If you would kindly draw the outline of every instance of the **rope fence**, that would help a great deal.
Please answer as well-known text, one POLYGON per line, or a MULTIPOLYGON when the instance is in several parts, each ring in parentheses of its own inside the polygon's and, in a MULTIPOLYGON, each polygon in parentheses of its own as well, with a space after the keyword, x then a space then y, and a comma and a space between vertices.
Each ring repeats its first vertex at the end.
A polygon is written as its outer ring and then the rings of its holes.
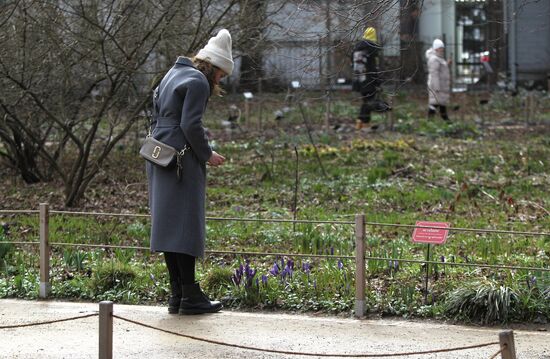
MULTIPOLYGON (((470 232, 534 236, 550 236, 550 233, 543 232, 512 231, 493 229, 483 229, 450 227, 446 228, 431 226, 427 226, 373 222, 367 222, 364 215, 356 215, 354 221, 301 220, 279 219, 207 217, 207 220, 218 221, 309 224, 354 225, 355 243, 355 256, 349 255, 336 256, 340 259, 346 259, 355 260, 355 316, 363 317, 366 309, 365 300, 365 276, 366 261, 390 261, 400 263, 416 263, 428 265, 435 265, 478 268, 550 272, 550 267, 541 267, 521 266, 441 261, 410 259, 370 256, 366 256, 366 226, 381 227, 390 227, 414 229, 433 229, 460 232, 470 232)), ((40 275, 39 296, 46 299, 51 291, 49 260, 52 246, 84 248, 124 249, 147 251, 149 247, 100 244, 49 242, 49 224, 50 214, 69 215, 104 216, 149 218, 149 215, 121 213, 82 212, 78 211, 50 211, 48 203, 41 203, 38 210, 0 210, 0 215, 7 214, 33 214, 38 213, 40 225, 39 232, 40 242, 20 242, 0 241, 0 244, 39 245, 40 249, 40 275)), ((271 256, 307 258, 335 258, 335 255, 241 251, 206 250, 208 254, 259 256, 271 256)))
POLYGON ((38 326, 51 324, 82 319, 97 316, 100 314, 96 313, 92 313, 94 314, 90 314, 60 319, 40 322, 28 323, 23 324, 5 325, 0 325, 0 329, 12 329, 28 327, 38 326))
POLYGON ((355 358, 366 357, 392 357, 429 354, 448 352, 458 351, 479 348, 499 344, 499 342, 492 342, 466 346, 431 350, 410 352, 388 353, 351 354, 339 353, 325 353, 303 352, 298 352, 263 348, 234 344, 180 333, 160 328, 137 321, 122 317, 123 316, 113 315, 113 317, 136 325, 163 332, 185 338, 222 346, 240 349, 258 351, 262 352, 289 355, 311 356, 320 357, 351 357, 355 358))
POLYGON ((0 326, 0 329, 14 329, 44 325, 77 320, 97 316, 99 317, 99 359, 113 359, 113 318, 139 326, 184 338, 220 346, 244 350, 249 350, 267 353, 296 356, 331 357, 352 358, 397 357, 416 355, 424 355, 453 352, 474 349, 486 347, 494 345, 500 345, 500 350, 489 358, 493 359, 501 353, 503 359, 516 359, 513 331, 507 330, 499 333, 499 341, 456 347, 417 351, 389 353, 359 353, 355 354, 345 353, 335 353, 301 352, 263 348, 232 343, 195 336, 161 328, 114 314, 113 306, 113 302, 109 301, 103 301, 99 303, 99 313, 95 313, 54 320, 22 324, 6 325, 0 326))
POLYGON ((502 353, 502 349, 499 350, 488 359, 493 359, 497 357, 498 355, 502 353))

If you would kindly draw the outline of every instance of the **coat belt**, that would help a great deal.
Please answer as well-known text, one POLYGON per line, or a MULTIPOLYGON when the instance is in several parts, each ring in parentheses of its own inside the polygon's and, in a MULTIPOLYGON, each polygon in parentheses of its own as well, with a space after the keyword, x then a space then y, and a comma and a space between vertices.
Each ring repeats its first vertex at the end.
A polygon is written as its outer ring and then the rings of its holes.
POLYGON ((178 126, 180 125, 180 121, 181 120, 167 117, 159 117, 155 120, 157 120, 157 127, 158 125, 165 126, 178 126))

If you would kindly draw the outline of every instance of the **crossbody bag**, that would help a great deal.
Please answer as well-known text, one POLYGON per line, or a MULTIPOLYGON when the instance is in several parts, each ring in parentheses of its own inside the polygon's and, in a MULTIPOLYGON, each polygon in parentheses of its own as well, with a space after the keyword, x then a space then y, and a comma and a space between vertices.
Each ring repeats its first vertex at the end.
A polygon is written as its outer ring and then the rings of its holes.
MULTIPOLYGON (((143 142, 139 152, 140 156, 151 163, 158 166, 166 168, 176 165, 176 172, 178 181, 181 180, 183 173, 183 157, 189 148, 186 144, 182 150, 178 150, 173 147, 154 138, 151 133, 152 119, 152 115, 149 111, 149 123, 148 134, 143 142)), ((158 87, 154 94, 154 99, 156 102, 158 91, 158 87)))

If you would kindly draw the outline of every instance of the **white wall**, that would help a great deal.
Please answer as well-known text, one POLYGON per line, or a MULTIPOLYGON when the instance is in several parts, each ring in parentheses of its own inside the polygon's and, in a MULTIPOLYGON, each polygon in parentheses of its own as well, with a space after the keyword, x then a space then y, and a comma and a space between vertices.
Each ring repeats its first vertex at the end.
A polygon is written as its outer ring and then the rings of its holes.
POLYGON ((388 6, 390 7, 384 9, 380 15, 380 28, 378 29, 379 39, 382 43, 384 56, 400 56, 400 5, 398 1, 388 6))
POLYGON ((456 21, 455 16, 455 11, 454 0, 424 0, 419 23, 419 39, 429 45, 436 38, 444 39, 449 45, 453 46, 455 43, 455 25, 456 21))
MULTIPOLYGON (((455 31, 456 23, 455 0, 424 0, 419 21, 419 37, 420 41, 424 42, 424 50, 428 49, 435 38, 439 38, 445 42, 446 46, 446 56, 452 59, 456 51, 456 42, 455 31)), ((452 72, 455 73, 454 68, 456 61, 453 61, 453 67, 452 72)))

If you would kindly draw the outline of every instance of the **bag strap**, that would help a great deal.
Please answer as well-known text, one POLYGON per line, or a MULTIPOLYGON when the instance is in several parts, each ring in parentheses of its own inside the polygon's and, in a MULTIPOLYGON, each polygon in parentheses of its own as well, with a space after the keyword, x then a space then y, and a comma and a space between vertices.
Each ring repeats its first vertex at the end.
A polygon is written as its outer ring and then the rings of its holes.
POLYGON ((185 152, 190 148, 186 145, 185 145, 182 150, 181 150, 176 153, 177 179, 179 181, 181 180, 183 173, 183 158, 185 154, 185 152))
POLYGON ((147 130, 147 136, 145 137, 151 137, 152 131, 152 125, 154 121, 154 118, 157 113, 157 102, 159 90, 159 89, 158 85, 153 92, 153 100, 154 101, 150 102, 150 105, 146 107, 146 112, 149 122, 149 124, 147 130))

